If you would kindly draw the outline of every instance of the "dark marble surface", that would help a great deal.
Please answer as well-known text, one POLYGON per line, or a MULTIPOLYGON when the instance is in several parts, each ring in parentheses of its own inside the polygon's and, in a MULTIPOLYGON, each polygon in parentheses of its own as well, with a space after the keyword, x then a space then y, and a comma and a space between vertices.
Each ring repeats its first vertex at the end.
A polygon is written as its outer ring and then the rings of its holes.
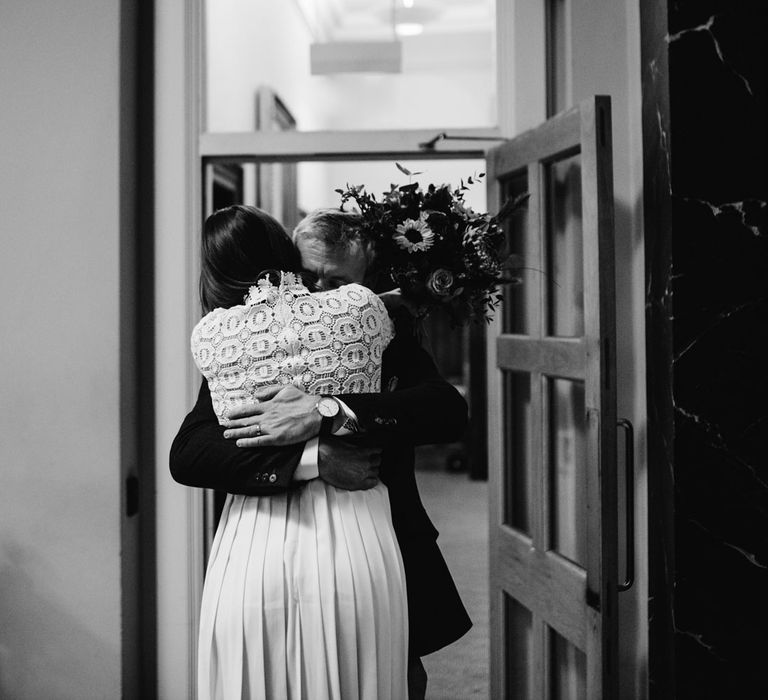
POLYGON ((674 697, 674 675, 675 661, 673 592, 672 583, 674 571, 674 414, 672 396, 673 329, 672 324, 672 222, 669 89, 668 82, 668 13, 666 0, 642 0, 641 5, 641 30, 643 150, 646 294, 646 363, 648 422, 647 439, 648 461, 648 616, 648 672, 649 696, 654 699, 674 697))
MULTIPOLYGON (((668 270, 663 286, 649 282, 649 305, 667 316, 667 330, 671 329, 671 358, 661 346, 649 363, 671 363, 672 441, 673 514, 667 551, 673 559, 671 607, 675 680, 678 698, 768 698, 768 389, 768 179, 766 85, 767 3, 685 1, 667 3, 668 113, 659 115, 659 151, 671 177, 671 246, 657 246, 651 269, 668 270)), ((663 402, 665 396, 656 394, 655 403, 663 402)))

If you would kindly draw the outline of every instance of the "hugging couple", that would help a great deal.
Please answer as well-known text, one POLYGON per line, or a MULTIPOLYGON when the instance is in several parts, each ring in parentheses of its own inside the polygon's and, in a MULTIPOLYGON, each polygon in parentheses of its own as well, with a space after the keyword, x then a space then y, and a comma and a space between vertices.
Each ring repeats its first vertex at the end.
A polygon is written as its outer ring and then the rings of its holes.
POLYGON ((458 639, 472 626, 436 542, 438 534, 421 504, 414 473, 414 445, 456 441, 466 428, 467 406, 460 394, 439 375, 433 360, 416 339, 413 318, 397 293, 374 294, 376 271, 383 267, 357 213, 334 210, 316 210, 298 224, 291 239, 277 220, 257 208, 238 205, 219 210, 207 219, 203 228, 200 294, 205 315, 192 332, 193 359, 204 376, 197 401, 172 442, 170 472, 183 485, 221 490, 228 494, 208 562, 201 607, 198 655, 198 695, 199 699, 416 700, 425 697, 427 678, 420 658, 458 639))

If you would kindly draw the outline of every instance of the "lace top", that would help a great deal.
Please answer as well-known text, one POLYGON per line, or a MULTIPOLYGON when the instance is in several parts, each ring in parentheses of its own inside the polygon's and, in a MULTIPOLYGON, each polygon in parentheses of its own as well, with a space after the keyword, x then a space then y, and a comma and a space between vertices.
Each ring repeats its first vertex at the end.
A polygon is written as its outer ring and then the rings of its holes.
POLYGON ((382 354, 393 336, 393 326, 381 299, 362 285, 352 284, 324 292, 311 293, 291 273, 282 273, 279 287, 274 286, 266 278, 250 289, 243 305, 213 310, 199 321, 192 332, 191 347, 195 362, 208 381, 214 410, 221 423, 230 408, 251 399, 255 388, 270 385, 292 383, 308 393, 325 394, 376 392, 380 390, 382 354))

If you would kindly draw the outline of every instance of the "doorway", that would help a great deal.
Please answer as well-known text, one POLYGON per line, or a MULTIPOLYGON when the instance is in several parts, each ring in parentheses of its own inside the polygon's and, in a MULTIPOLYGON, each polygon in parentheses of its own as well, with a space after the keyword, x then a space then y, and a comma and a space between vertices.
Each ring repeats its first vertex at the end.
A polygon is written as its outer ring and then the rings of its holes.
MULTIPOLYGON (((471 346, 479 334, 484 337, 485 327, 451 328, 446 316, 432 315, 421 324, 422 342, 432 355, 443 377, 457 388, 472 405, 481 407, 482 415, 469 415, 473 430, 453 443, 418 447, 416 457, 417 482, 426 509, 441 535, 438 542, 474 625, 469 633, 453 644, 423 659, 429 676, 430 696, 448 700, 486 699, 489 693, 488 505, 485 421, 486 396, 484 355, 470 363, 471 346)), ((397 156, 382 152, 374 159, 353 159, 356 153, 336 154, 333 160, 273 156, 234 159, 219 155, 206 155, 203 168, 203 210, 207 216, 220 204, 242 203, 279 211, 283 222, 297 222, 310 210, 340 206, 336 188, 361 184, 379 196, 393 185, 419 181, 421 185, 464 182, 485 172, 485 159, 472 152, 436 159, 414 152, 397 156), (417 174, 408 177, 397 165, 417 174)), ((204 556, 206 560, 226 494, 208 491, 205 501, 204 556)), ((479 212, 487 209, 485 184, 482 180, 465 192, 466 203, 479 212)), ((348 140, 351 147, 364 141, 357 133, 348 140)), ((313 138, 308 135, 292 134, 292 139, 313 138)))

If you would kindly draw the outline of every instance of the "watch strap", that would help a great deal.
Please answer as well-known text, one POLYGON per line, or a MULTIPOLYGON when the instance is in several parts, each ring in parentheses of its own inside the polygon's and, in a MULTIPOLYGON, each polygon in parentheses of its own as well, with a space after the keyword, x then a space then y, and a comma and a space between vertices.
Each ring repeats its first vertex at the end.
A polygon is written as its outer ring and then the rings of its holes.
POLYGON ((332 434, 333 427, 334 421, 334 417, 328 417, 322 416, 319 434, 322 437, 326 437, 332 434))

